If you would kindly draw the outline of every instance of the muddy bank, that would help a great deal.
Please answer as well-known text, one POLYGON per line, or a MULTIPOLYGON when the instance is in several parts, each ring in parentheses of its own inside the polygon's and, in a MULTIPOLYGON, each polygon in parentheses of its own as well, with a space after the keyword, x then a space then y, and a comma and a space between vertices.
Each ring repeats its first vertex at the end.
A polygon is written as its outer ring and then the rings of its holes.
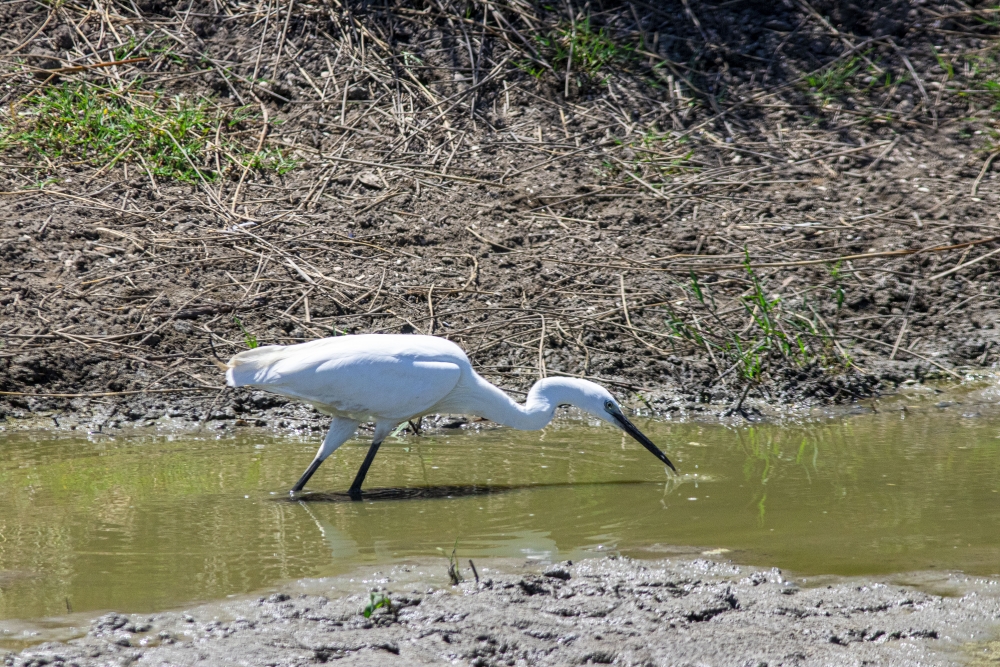
POLYGON ((243 3, 183 1, 66 8, 56 15, 30 2, 4 6, 5 38, 23 49, 1 66, 7 81, 0 124, 0 413, 16 418, 51 409, 133 421, 177 407, 190 415, 255 419, 272 399, 241 392, 216 395, 222 382, 210 359, 209 338, 224 357, 257 343, 288 343, 341 333, 416 331, 447 336, 465 346, 481 373, 509 389, 523 390, 541 374, 586 376, 608 385, 639 409, 664 413, 773 404, 851 402, 935 375, 951 380, 998 361, 996 221, 995 92, 997 31, 989 7, 959 3, 724 3, 692 8, 683 3, 591 3, 588 15, 531 3, 474 3, 462 14, 445 5, 401 2, 378 6, 297 4, 295 12, 243 3), (56 107, 83 118, 82 103, 125 128, 112 138, 66 121, 64 136, 44 124, 56 107), (192 100, 194 129, 145 153, 140 148, 155 127, 178 127, 170 99, 192 100), (149 107, 155 115, 122 117, 123 109, 149 107))
POLYGON ((111 613, 94 620, 86 636, 66 643, 48 643, 1 657, 8 666, 137 664, 304 665, 335 661, 339 664, 575 665, 580 664, 663 665, 949 665, 996 658, 995 635, 1000 614, 997 583, 956 576, 934 580, 944 597, 901 585, 852 580, 787 580, 780 571, 757 569, 703 559, 646 561, 612 557, 546 566, 530 564, 501 573, 480 562, 479 583, 465 567, 466 582, 449 587, 441 563, 431 585, 415 582, 409 567, 372 575, 363 586, 392 600, 391 608, 377 607, 367 619, 361 611, 373 599, 367 594, 330 598, 315 594, 277 593, 262 598, 204 606, 181 612, 128 616, 111 613))

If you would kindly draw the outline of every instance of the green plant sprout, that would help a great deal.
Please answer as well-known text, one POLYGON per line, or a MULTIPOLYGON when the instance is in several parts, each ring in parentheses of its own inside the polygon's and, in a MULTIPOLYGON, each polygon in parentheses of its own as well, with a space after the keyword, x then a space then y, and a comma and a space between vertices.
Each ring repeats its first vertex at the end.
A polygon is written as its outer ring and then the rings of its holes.
POLYGON ((614 62, 622 63, 631 60, 635 54, 635 47, 617 43, 611 36, 607 28, 594 29, 589 16, 584 19, 560 26, 547 35, 535 38, 554 68, 579 72, 592 77, 597 76, 604 67, 614 62))
POLYGON ((388 594, 381 594, 370 593, 370 599, 368 604, 363 608, 362 613, 363 617, 367 619, 370 618, 375 611, 380 608, 385 608, 391 613, 393 609, 392 603, 388 594))
POLYGON ((840 278, 841 276, 840 267, 840 263, 839 261, 830 268, 831 277, 834 281, 835 286, 834 293, 838 315, 845 300, 845 294, 841 286, 840 278))
POLYGON ((932 49, 938 64, 947 74, 947 80, 954 78, 954 67, 950 61, 943 57, 937 49, 938 48, 932 46, 932 49))
POLYGON ((773 360, 780 356, 803 368, 816 364, 826 368, 836 365, 851 366, 850 357, 835 343, 834 333, 819 324, 820 317, 810 301, 809 295, 818 293, 833 300, 827 309, 840 313, 847 296, 841 283, 840 266, 830 267, 831 281, 799 292, 791 302, 775 295, 768 296, 768 288, 751 263, 749 253, 745 247, 743 266, 748 289, 739 299, 740 309, 747 317, 743 326, 732 326, 721 315, 732 313, 732 309, 719 311, 711 285, 692 271, 685 282, 674 282, 674 287, 682 291, 695 308, 695 312, 680 314, 669 300, 657 306, 664 311, 665 337, 673 348, 675 341, 683 341, 707 349, 718 367, 720 381, 732 373, 743 382, 745 391, 759 384, 767 373, 773 360), (715 321, 711 328, 705 329, 697 321, 715 321))
POLYGON ((233 321, 239 328, 243 334, 245 343, 249 349, 256 349, 259 345, 257 337, 246 329, 241 321, 237 316, 233 316, 233 321))
POLYGON ((816 94, 822 95, 828 98, 835 95, 846 93, 851 89, 850 82, 853 77, 861 71, 865 61, 864 58, 868 52, 862 55, 853 57, 846 61, 837 63, 819 71, 806 76, 805 81, 810 89, 816 94))
POLYGON ((536 79, 540 79, 546 70, 545 68, 529 60, 521 59, 513 62, 515 67, 536 79))
POLYGON ((464 581, 457 564, 457 546, 458 540, 456 539, 452 552, 448 558, 449 562, 448 574, 453 586, 457 586, 464 581))

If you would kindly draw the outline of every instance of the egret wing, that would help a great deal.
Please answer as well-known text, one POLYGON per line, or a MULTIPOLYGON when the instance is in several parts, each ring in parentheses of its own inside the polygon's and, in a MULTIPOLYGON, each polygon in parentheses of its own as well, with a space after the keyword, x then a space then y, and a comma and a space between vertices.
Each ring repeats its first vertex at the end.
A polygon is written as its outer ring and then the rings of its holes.
POLYGON ((453 390, 461 377, 460 365, 449 359, 435 358, 431 355, 389 353, 354 350, 332 350, 328 348, 320 354, 294 354, 272 357, 266 367, 256 369, 254 376, 247 384, 311 403, 336 413, 363 419, 404 420, 423 413, 439 402, 453 390))

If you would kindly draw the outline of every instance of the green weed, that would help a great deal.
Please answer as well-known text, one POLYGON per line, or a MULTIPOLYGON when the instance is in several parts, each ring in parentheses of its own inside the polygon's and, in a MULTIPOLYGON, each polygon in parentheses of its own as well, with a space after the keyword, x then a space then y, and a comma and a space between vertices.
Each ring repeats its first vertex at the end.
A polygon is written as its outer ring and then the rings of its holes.
POLYGON ((955 91, 959 97, 968 98, 975 96, 985 96, 988 100, 987 104, 992 104, 992 111, 1000 111, 1000 84, 996 81, 1000 66, 1000 53, 993 50, 983 53, 975 53, 964 56, 965 77, 976 81, 969 90, 955 91))
POLYGON ((749 252, 745 250, 744 268, 752 283, 752 294, 743 297, 744 306, 766 337, 777 336, 782 337, 781 333, 777 331, 772 320, 772 311, 781 302, 778 298, 770 300, 765 296, 762 284, 751 266, 749 252))
POLYGON ((1000 111, 1000 83, 993 81, 984 81, 983 84, 986 93, 992 98, 993 104, 992 111, 1000 111))
POLYGON ((758 385, 769 371, 772 362, 780 360, 783 367, 790 362, 802 368, 815 364, 828 368, 841 363, 850 367, 851 361, 833 342, 832 334, 818 325, 819 316, 809 299, 808 292, 818 293, 827 299, 826 310, 839 313, 846 298, 841 282, 839 266, 831 266, 831 280, 826 284, 812 288, 791 302, 770 294, 764 281, 753 268, 747 252, 744 261, 744 274, 747 290, 739 299, 743 317, 734 320, 734 311, 731 307, 719 308, 709 284, 704 284, 692 271, 686 283, 674 283, 695 305, 694 310, 680 315, 670 302, 664 304, 667 338, 670 342, 683 341, 708 350, 719 364, 720 380, 733 373, 746 388, 758 385), (708 325, 697 325, 695 319, 708 325))
POLYGON ((424 61, 419 57, 415 54, 405 50, 401 52, 404 62, 404 66, 408 67, 419 66, 424 66, 424 61))
MULTIPOLYGON (((629 142, 629 147, 639 149, 638 156, 633 161, 633 166, 637 169, 640 164, 647 165, 656 170, 664 177, 690 172, 695 169, 690 162, 695 152, 690 150, 680 154, 668 155, 652 152, 657 150, 661 144, 675 141, 679 144, 688 143, 684 140, 679 141, 670 133, 657 131, 651 128, 641 133, 637 139, 629 142)), ((620 145, 625 142, 617 141, 620 145)))
POLYGON ((897 76, 894 80, 891 72, 885 72, 885 78, 883 82, 883 87, 887 89, 897 86, 905 82, 909 79, 909 75, 903 75, 897 76))
POLYGON ((256 118, 256 111, 249 107, 224 109, 207 98, 187 99, 179 97, 168 98, 157 92, 143 91, 139 82, 109 89, 88 83, 64 83, 28 96, 16 105, 17 112, 7 125, 0 125, 0 149, 19 148, 49 160, 62 159, 109 168, 120 162, 142 164, 153 176, 189 182, 215 179, 228 168, 273 169, 283 174, 295 165, 274 148, 257 154, 238 140, 235 134, 244 124, 256 118))
POLYGON ((634 58, 636 47, 626 44, 622 44, 614 40, 607 28, 594 29, 589 17, 583 20, 561 25, 546 36, 536 37, 537 42, 555 69, 565 70, 568 66, 573 71, 596 77, 605 66, 615 63, 624 63, 634 58))
POLYGON ((936 48, 932 47, 936 59, 940 67, 946 72, 948 81, 954 77, 954 67, 951 62, 943 57, 936 48))
POLYGON ((361 613, 365 619, 370 618, 375 611, 380 608, 385 608, 391 613, 393 609, 392 602, 387 594, 380 594, 370 593, 370 601, 363 609, 361 613))
POLYGON ((704 294, 698 281, 697 275, 691 270, 690 275, 691 286, 695 296, 702 305, 706 305, 705 304, 704 294))
MULTIPOLYGON (((981 24, 995 29, 1000 27, 1000 20, 994 18, 990 18, 979 16, 974 16, 973 19, 981 24)), ((993 11, 996 11, 995 7, 993 11)))
POLYGON ((518 60, 513 62, 517 68, 536 79, 540 79, 546 71, 545 68, 530 60, 518 60))
MULTIPOLYGON (((810 94, 817 96, 825 102, 844 95, 870 93, 874 89, 889 90, 909 80, 909 74, 901 74, 895 77, 891 71, 886 71, 883 76, 877 75, 878 69, 869 63, 871 50, 843 61, 837 61, 805 76, 804 83, 810 94)), ((949 74, 949 79, 955 72, 950 63, 935 51, 939 63, 949 74)))
POLYGON ((243 334, 245 343, 249 349, 256 349, 259 345, 257 337, 246 329, 241 321, 238 317, 234 316, 233 321, 239 328, 243 334))
POLYGON ((984 75, 994 79, 1000 66, 1000 52, 995 47, 982 51, 974 51, 964 57, 970 68, 970 73, 974 76, 984 75))
POLYGON ((812 92, 828 97, 846 93, 853 89, 849 82, 861 71, 865 60, 860 56, 855 56, 845 61, 836 63, 828 67, 807 76, 805 80, 812 92))
POLYGON ((162 55, 174 63, 183 65, 186 61, 183 57, 173 52, 173 46, 168 42, 158 42, 154 40, 145 40, 139 41, 132 35, 124 43, 117 46, 112 50, 112 60, 116 61, 139 57, 146 57, 151 58, 157 55, 162 55))
POLYGON ((834 282, 834 295, 838 316, 843 305, 845 298, 845 293, 841 284, 840 261, 830 267, 830 271, 831 277, 834 282))

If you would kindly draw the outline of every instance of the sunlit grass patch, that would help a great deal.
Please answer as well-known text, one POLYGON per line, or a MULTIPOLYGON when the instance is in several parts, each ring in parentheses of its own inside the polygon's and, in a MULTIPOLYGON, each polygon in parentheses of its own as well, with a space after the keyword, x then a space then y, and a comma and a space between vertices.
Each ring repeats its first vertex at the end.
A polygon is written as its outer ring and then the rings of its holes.
POLYGON ((244 136, 259 112, 253 107, 224 107, 207 98, 168 97, 160 93, 141 90, 140 82, 117 88, 107 88, 88 83, 63 83, 26 96, 13 106, 14 115, 0 121, 0 150, 20 148, 53 164, 60 161, 110 168, 122 162, 139 165, 156 177, 191 182, 214 179, 236 168, 271 169, 283 174, 295 165, 273 147, 258 153, 251 147, 256 137, 244 136))

